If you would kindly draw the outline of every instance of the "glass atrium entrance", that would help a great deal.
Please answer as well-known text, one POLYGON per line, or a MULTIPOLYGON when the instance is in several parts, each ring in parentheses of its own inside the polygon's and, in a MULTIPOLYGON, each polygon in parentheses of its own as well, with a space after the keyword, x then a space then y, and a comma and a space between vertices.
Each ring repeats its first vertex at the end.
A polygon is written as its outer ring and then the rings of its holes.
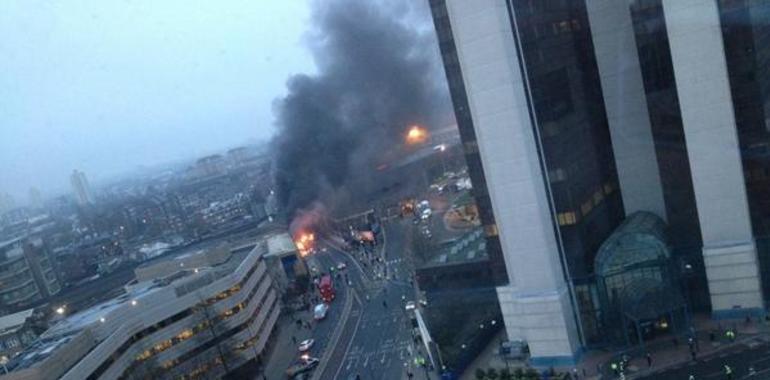
POLYGON ((649 212, 637 212, 628 217, 601 246, 595 260, 597 292, 601 306, 601 323, 604 328, 604 334, 610 343, 629 346, 638 345, 643 346, 646 341, 665 334, 685 331, 689 325, 689 314, 685 300, 678 285, 676 271, 671 258, 671 252, 665 236, 665 224, 661 218, 649 212))

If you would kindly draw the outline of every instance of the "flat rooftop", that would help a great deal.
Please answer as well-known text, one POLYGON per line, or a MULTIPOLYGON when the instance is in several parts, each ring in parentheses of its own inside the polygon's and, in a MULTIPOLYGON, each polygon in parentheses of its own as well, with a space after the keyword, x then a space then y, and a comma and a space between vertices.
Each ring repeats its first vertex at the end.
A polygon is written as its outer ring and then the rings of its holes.
POLYGON ((19 328, 23 326, 27 319, 33 314, 34 310, 32 309, 29 309, 15 313, 7 315, 0 317, 0 335, 10 333, 15 331, 19 328))
MULTIPOLYGON (((134 301, 142 304, 144 299, 147 304, 157 304, 158 297, 147 298, 157 292, 166 291, 170 288, 177 289, 184 286, 198 288, 206 285, 233 272, 257 245, 265 240, 266 236, 254 237, 254 244, 242 245, 234 244, 229 246, 230 254, 226 260, 214 266, 199 268, 183 268, 162 278, 139 282, 133 281, 126 285, 123 294, 70 315, 57 322, 39 337, 37 341, 10 361, 7 366, 9 370, 14 371, 32 367, 50 356, 88 327, 100 323, 103 317, 108 322, 116 323, 112 330, 122 325, 124 317, 118 310, 134 301), (114 314, 115 318, 109 316, 115 311, 119 314, 114 314), (206 279, 206 281, 196 281, 199 279, 206 279)), ((146 265, 153 265, 165 261, 178 259, 204 253, 221 245, 227 239, 217 239, 181 249, 156 260, 150 260, 146 265)))
POLYGON ((171 248, 162 254, 144 262, 137 267, 142 268, 152 266, 165 261, 171 261, 196 255, 206 251, 226 244, 230 244, 234 247, 242 244, 248 241, 254 242, 254 244, 248 244, 252 247, 256 245, 256 241, 264 238, 258 229, 254 229, 252 234, 248 234, 232 241, 232 236, 226 236, 209 239, 179 247, 171 248))
POLYGON ((280 233, 271 236, 267 238, 268 252, 268 256, 282 256, 286 254, 295 254, 297 251, 296 245, 291 237, 288 233, 280 233))
POLYGON ((485 237, 482 228, 477 228, 456 239, 444 243, 438 248, 437 253, 427 263, 428 266, 459 263, 479 260, 487 258, 486 243, 485 237))

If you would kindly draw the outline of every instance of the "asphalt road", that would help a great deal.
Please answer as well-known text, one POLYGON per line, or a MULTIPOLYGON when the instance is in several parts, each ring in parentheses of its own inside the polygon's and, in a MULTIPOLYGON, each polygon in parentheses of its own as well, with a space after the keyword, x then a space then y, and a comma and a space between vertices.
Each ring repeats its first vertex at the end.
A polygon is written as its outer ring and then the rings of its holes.
POLYGON ((346 270, 355 290, 355 296, 360 299, 360 308, 352 311, 326 370, 321 379, 355 379, 357 375, 363 380, 390 380, 406 378, 407 371, 414 373, 416 379, 425 379, 424 374, 412 368, 414 354, 417 350, 411 335, 411 325, 404 306, 407 301, 413 300, 414 291, 407 279, 408 268, 402 255, 406 248, 407 229, 400 224, 389 224, 384 226, 386 234, 385 250, 383 260, 384 264, 373 264, 364 259, 365 265, 357 265, 350 260, 357 254, 348 254, 336 249, 329 249, 326 254, 336 260, 346 260, 349 266, 346 270))
MULTIPOLYGON (((330 269, 344 262, 347 268, 334 271, 337 298, 332 304, 326 319, 317 323, 311 335, 316 342, 311 351, 311 356, 323 358, 326 350, 330 349, 327 362, 316 369, 315 377, 322 379, 355 379, 357 375, 362 380, 390 380, 407 379, 407 373, 411 373, 414 380, 431 378, 425 370, 414 365, 415 355, 424 356, 422 345, 414 342, 409 314, 405 309, 406 302, 415 300, 415 290, 411 281, 413 271, 406 256, 410 250, 413 226, 409 219, 397 219, 382 225, 385 233, 384 247, 378 247, 370 252, 347 251, 330 240, 319 241, 318 250, 309 264, 320 272, 328 273, 330 269), (352 287, 352 305, 350 313, 346 316, 342 315, 347 287, 352 287), (341 329, 336 342, 330 342, 338 325, 341 329), (382 248, 382 257, 377 255, 382 248)), ((277 366, 284 369, 299 357, 295 352, 291 358, 277 366)), ((445 206, 437 215, 435 223, 440 223, 445 206)), ((443 229, 443 224, 433 226, 438 233, 443 229)))
MULTIPOLYGON (((310 331, 305 327, 298 327, 293 321, 283 326, 284 331, 279 334, 277 345, 266 362, 265 374, 268 379, 286 379, 285 370, 291 365, 298 362, 300 354, 297 349, 298 342, 311 337, 315 342, 309 353, 313 357, 321 357, 329 343, 335 328, 339 324, 342 317, 343 306, 346 300, 346 293, 343 288, 339 288, 340 284, 335 284, 338 288, 336 292, 336 298, 331 304, 326 317, 319 321, 313 321, 312 312, 306 312, 296 315, 295 318, 301 320, 303 324, 308 322, 312 325, 310 331), (293 342, 292 337, 296 339, 297 343, 293 342)), ((326 268, 337 263, 333 258, 326 255, 319 255, 316 259, 326 268)), ((262 379, 259 375, 257 379, 262 379)))
POLYGON ((724 368, 725 364, 733 368, 733 380, 746 379, 756 380, 765 379, 770 379, 770 343, 761 339, 757 339, 728 348, 696 362, 685 363, 673 368, 651 374, 639 379, 656 380, 687 380, 691 374, 698 380, 720 380, 727 379, 724 368), (754 376, 749 375, 750 366, 757 372, 754 376))

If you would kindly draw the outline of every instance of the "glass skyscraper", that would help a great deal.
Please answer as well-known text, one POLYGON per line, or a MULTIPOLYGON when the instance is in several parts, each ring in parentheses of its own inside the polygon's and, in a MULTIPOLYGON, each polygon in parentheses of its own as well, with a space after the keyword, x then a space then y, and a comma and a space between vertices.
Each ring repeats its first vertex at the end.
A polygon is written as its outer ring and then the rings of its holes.
MULTIPOLYGON (((770 289, 770 238, 770 152, 768 128, 770 79, 770 3, 742 0, 431 0, 434 21, 474 184, 482 183, 476 194, 488 231, 495 231, 507 279, 497 289, 509 339, 527 340, 535 363, 556 364, 576 361, 583 347, 608 343, 603 331, 610 308, 623 306, 607 304, 595 269, 596 256, 638 258, 620 244, 624 241, 654 241, 667 247, 654 259, 629 265, 661 264, 669 282, 691 310, 710 311, 715 318, 728 318, 763 312, 770 289), (621 237, 633 215, 633 225, 644 225, 637 220, 655 220, 665 226, 665 233, 646 234, 641 226, 635 240, 621 237)), ((622 286, 653 294, 661 288, 652 277, 641 280, 629 277, 614 287, 617 294, 623 294, 622 286)), ((649 273, 655 271, 635 270, 628 273, 649 273)))

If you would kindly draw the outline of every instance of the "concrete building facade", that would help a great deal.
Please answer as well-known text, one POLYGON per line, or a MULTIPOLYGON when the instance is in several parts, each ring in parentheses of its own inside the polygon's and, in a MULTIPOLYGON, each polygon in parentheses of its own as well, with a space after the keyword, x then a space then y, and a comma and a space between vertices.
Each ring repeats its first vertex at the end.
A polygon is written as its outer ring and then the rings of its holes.
POLYGON ((61 290, 53 262, 49 257, 47 249, 40 238, 30 238, 22 236, 0 244, 0 307, 7 310, 18 310, 57 293, 61 290))
POLYGON ((85 175, 82 171, 77 170, 73 170, 70 179, 74 195, 78 205, 82 206, 92 204, 94 200, 89 184, 85 175))
POLYGON ((6 360, 11 357, 22 351, 32 343, 37 338, 37 334, 32 329, 30 321, 34 312, 33 308, 0 317, 0 358, 5 358, 6 360))
POLYGON ((770 73, 764 64, 770 57, 770 5, 740 0, 617 0, 539 1, 518 0, 430 0, 431 9, 466 154, 478 152, 481 165, 468 167, 483 178, 489 202, 478 202, 493 215, 485 229, 498 235, 508 281, 497 288, 509 340, 527 341, 535 364, 559 364, 575 362, 584 348, 601 341, 601 306, 597 306, 594 265, 598 248, 627 217, 639 211, 652 213, 667 222, 673 264, 695 272, 683 281, 694 290, 689 300, 691 309, 708 309, 716 319, 764 313, 770 280, 767 192, 770 175, 770 138, 764 126, 770 103, 770 73))
POLYGON ((67 317, 44 333, 36 343, 8 363, 10 373, 0 379, 98 379, 208 377, 219 377, 261 356, 268 343, 280 312, 279 301, 263 257, 267 250, 265 242, 260 242, 252 249, 226 251, 225 258, 221 247, 162 260, 140 269, 142 281, 134 281, 128 284, 123 295, 67 317))

